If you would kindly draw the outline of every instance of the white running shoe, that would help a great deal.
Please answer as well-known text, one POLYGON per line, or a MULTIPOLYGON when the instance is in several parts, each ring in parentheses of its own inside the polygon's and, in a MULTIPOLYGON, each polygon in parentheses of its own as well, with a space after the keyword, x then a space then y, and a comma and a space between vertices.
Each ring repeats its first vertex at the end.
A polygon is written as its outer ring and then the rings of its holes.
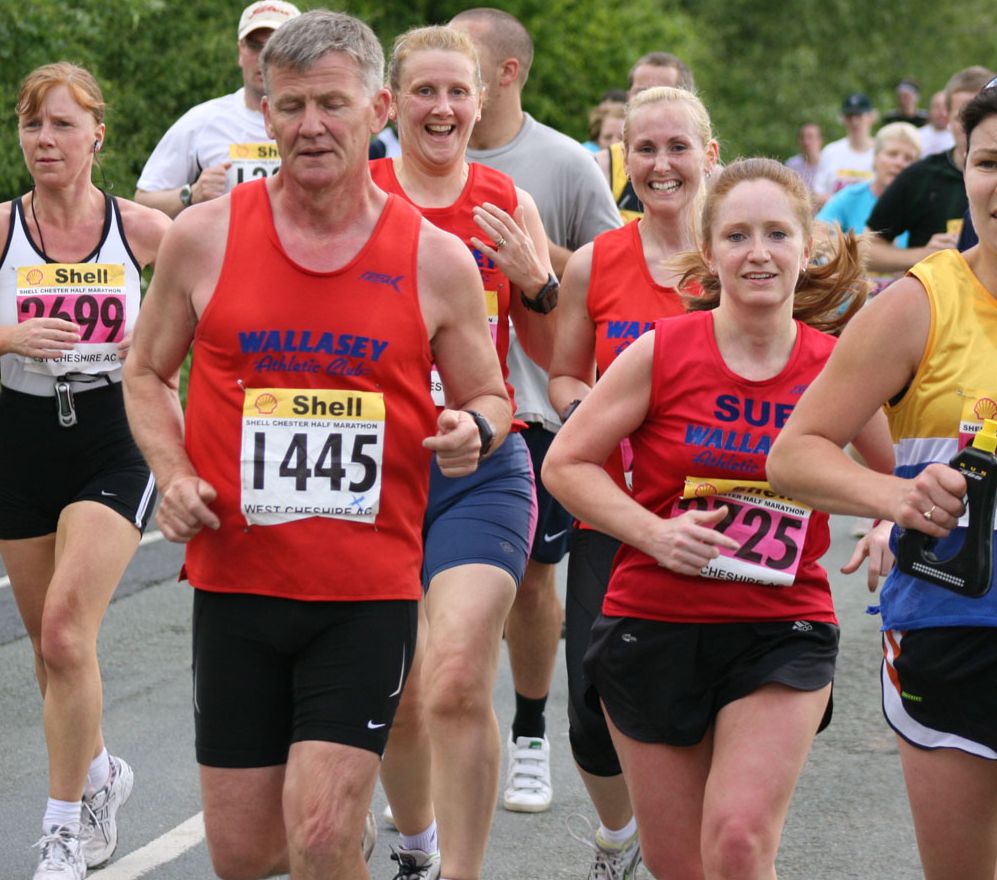
POLYGON ((372 810, 368 810, 366 818, 362 840, 362 850, 365 862, 369 862, 376 843, 377 835, 377 826, 374 814, 372 810))
POLYGON ((595 837, 595 858, 589 876, 593 880, 629 880, 636 877, 637 870, 641 863, 639 833, 635 832, 624 844, 617 846, 604 842, 597 830, 595 837))
POLYGON ((79 824, 73 823, 51 829, 49 833, 43 835, 35 845, 40 851, 39 861, 33 880, 84 880, 87 869, 84 854, 84 841, 87 831, 79 824))
POLYGON ((639 833, 635 832, 624 844, 617 846, 603 840, 598 830, 593 830, 592 824, 586 817, 579 814, 572 814, 567 821, 567 828, 570 836, 595 852, 593 863, 587 876, 589 880, 632 880, 637 877, 637 871, 642 863, 639 839, 639 833), (583 825, 585 830, 581 835, 571 828, 573 820, 583 825))
POLYGON ((134 776, 132 768, 121 758, 109 756, 110 772, 108 780, 104 787, 90 797, 84 797, 82 801, 81 820, 88 834, 83 848, 87 866, 93 869, 102 866, 109 861, 116 849, 118 840, 116 814, 129 797, 133 786, 134 776))
POLYGON ((547 738, 519 737, 513 742, 511 735, 507 742, 508 760, 507 783, 503 798, 503 804, 506 810, 517 812, 542 812, 550 809, 552 798, 552 789, 550 775, 550 745, 547 738))
POLYGON ((393 851, 390 858, 399 864, 398 872, 392 880, 436 880, 440 877, 441 865, 439 852, 430 853, 420 850, 402 850, 397 852, 393 851))

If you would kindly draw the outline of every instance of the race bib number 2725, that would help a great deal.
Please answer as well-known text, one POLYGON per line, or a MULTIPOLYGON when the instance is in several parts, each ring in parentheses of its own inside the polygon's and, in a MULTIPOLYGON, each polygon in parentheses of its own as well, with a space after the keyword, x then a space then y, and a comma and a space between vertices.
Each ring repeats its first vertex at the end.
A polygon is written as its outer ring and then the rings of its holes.
POLYGON ((810 522, 811 508, 796 501, 777 494, 765 482, 710 479, 687 477, 682 496, 673 506, 671 516, 676 517, 691 509, 713 510, 725 505, 728 514, 713 528, 735 539, 740 545, 735 551, 720 547, 720 553, 701 572, 702 576, 716 579, 785 586, 793 584, 802 556, 805 537, 810 522))

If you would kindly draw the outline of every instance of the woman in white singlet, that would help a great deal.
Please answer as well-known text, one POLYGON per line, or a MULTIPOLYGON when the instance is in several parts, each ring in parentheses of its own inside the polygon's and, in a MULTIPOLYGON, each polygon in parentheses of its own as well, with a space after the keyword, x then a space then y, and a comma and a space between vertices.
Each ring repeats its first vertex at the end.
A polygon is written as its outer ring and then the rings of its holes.
POLYGON ((35 880, 76 880, 111 858, 117 843, 116 812, 131 792, 133 773, 127 762, 107 754, 101 731, 102 688, 96 648, 100 624, 123 571, 133 555, 155 500, 155 483, 128 430, 120 384, 121 368, 140 303, 140 273, 153 259, 170 220, 160 212, 109 196, 91 182, 91 171, 105 139, 104 102, 98 85, 89 71, 65 62, 39 67, 24 80, 16 106, 21 149, 34 184, 30 192, 0 206, 0 380, 0 421, 6 427, 0 440, 0 550, 17 604, 34 650, 36 674, 42 694, 50 774, 35 880))

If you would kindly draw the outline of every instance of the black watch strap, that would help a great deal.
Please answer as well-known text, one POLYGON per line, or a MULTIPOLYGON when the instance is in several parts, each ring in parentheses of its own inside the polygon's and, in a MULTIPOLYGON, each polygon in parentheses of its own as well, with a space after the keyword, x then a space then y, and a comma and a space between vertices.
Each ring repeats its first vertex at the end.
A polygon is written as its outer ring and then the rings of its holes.
POLYGON ((465 410, 473 419, 479 432, 481 444, 479 454, 479 458, 483 458, 490 451, 495 436, 495 432, 493 427, 486 417, 479 412, 472 410, 465 410))
POLYGON ((546 283, 533 298, 527 297, 524 292, 520 292, 522 304, 529 310, 542 314, 548 314, 557 306, 559 290, 559 282, 556 276, 551 272, 546 283))

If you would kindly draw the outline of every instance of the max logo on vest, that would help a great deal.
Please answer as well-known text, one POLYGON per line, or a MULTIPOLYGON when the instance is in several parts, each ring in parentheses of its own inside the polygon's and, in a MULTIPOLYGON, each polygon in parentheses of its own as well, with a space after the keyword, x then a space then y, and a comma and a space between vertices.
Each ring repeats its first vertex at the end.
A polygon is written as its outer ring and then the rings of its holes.
POLYGON ((361 280, 377 284, 386 285, 392 287, 396 292, 401 293, 399 282, 404 281, 405 275, 392 276, 387 274, 368 271, 360 275, 361 280))

